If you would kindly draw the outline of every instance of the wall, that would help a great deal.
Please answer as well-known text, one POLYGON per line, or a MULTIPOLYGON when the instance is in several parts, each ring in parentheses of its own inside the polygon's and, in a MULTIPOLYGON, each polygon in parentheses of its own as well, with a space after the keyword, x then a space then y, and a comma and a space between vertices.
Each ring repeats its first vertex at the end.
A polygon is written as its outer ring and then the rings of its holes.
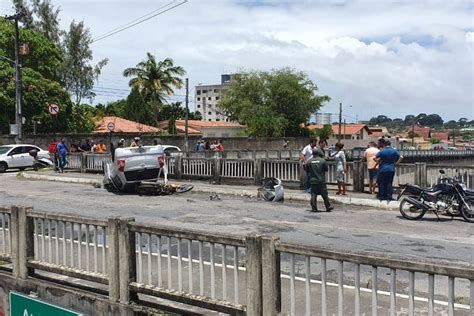
MULTIPOLYGON (((301 149, 309 143, 309 138, 302 137, 296 138, 292 137, 284 138, 258 138, 236 137, 230 137, 226 138, 221 138, 226 150, 239 150, 243 149, 256 150, 281 150, 285 139, 289 141, 289 149, 301 149)), ((127 146, 129 145, 135 136, 141 136, 137 134, 125 133, 115 133, 112 135, 88 134, 57 134, 55 138, 53 134, 45 135, 25 135, 23 141, 26 144, 33 144, 39 146, 45 150, 53 138, 59 139, 64 138, 67 144, 74 143, 81 141, 83 142, 87 139, 92 139, 96 142, 102 139, 108 145, 112 140, 115 144, 123 137, 127 146)), ((141 139, 143 145, 151 145, 154 139, 157 139, 161 144, 174 145, 184 149, 184 137, 176 135, 174 136, 162 136, 142 135, 141 139)), ((11 144, 15 143, 13 136, 0 136, 0 145, 11 144)), ((194 144, 203 138, 200 136, 190 136, 189 139, 190 148, 192 149, 194 144)))
MULTIPOLYGON (((127 316, 138 315, 134 311, 131 305, 126 305, 115 303, 110 303, 108 297, 60 285, 46 281, 30 278, 26 280, 16 278, 4 272, 0 272, 0 310, 5 315, 9 315, 9 297, 8 292, 15 291, 27 294, 34 292, 38 294, 38 298, 51 303, 55 305, 71 309, 78 312, 81 312, 87 315, 116 315, 127 316)), ((166 315, 164 313, 147 307, 147 313, 155 315, 166 315)), ((143 307, 139 308, 143 311, 143 307)))
POLYGON ((202 132, 204 138, 217 137, 239 137, 239 135, 241 135, 245 132, 245 128, 218 128, 214 127, 210 128, 201 127, 202 132), (223 136, 223 135, 227 135, 228 136, 223 136))

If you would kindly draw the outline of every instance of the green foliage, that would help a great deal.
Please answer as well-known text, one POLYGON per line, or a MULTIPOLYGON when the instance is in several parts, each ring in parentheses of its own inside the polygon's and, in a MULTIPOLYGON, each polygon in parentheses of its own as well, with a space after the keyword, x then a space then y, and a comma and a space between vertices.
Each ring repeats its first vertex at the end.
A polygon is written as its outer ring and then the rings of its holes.
MULTIPOLYGON (((34 122, 40 122, 40 129, 57 128, 58 131, 65 131, 67 127, 67 116, 71 110, 70 97, 57 81, 56 69, 61 64, 61 51, 50 41, 39 33, 25 29, 20 29, 20 41, 29 43, 30 49, 30 54, 21 58, 22 67, 23 115, 26 121, 24 127, 26 132, 32 131, 34 122), (55 124, 47 113, 47 106, 51 103, 58 103, 61 107, 61 121, 55 124)), ((15 121, 15 73, 13 65, 8 61, 0 60, 0 133, 8 133, 10 123, 15 121)), ((0 55, 14 60, 13 24, 0 18, 0 55)))
POLYGON ((326 140, 330 138, 333 134, 333 130, 331 125, 327 124, 329 125, 324 125, 322 129, 315 129, 311 130, 310 136, 324 140, 326 140))
POLYGON ((169 134, 174 135, 172 134, 177 134, 176 126, 175 122, 176 124, 176 119, 172 117, 173 118, 170 118, 168 122, 168 126, 167 129, 169 134))
POLYGON ((147 59, 139 63, 134 67, 125 69, 123 73, 124 77, 133 77, 129 82, 129 86, 140 92, 144 101, 148 103, 151 102, 155 102, 158 104, 165 104, 166 102, 165 96, 170 96, 174 94, 174 88, 182 89, 183 81, 179 76, 183 76, 185 72, 184 68, 180 66, 175 66, 173 60, 169 58, 157 62, 155 57, 152 53, 147 53, 147 59))
POLYGON ((92 91, 95 81, 101 73, 101 69, 107 64, 108 60, 104 59, 100 61, 94 67, 91 63, 93 58, 92 51, 89 47, 92 41, 90 32, 82 21, 77 23, 72 20, 69 30, 64 37, 64 60, 61 71, 62 75, 62 81, 66 88, 74 97, 77 104, 84 98, 92 99, 95 95, 92 91))
POLYGON ((259 137, 294 136, 301 135, 302 131, 300 124, 305 122, 310 113, 314 113, 321 107, 323 103, 331 99, 327 96, 319 96, 315 94, 317 87, 304 73, 287 68, 267 72, 244 72, 237 74, 233 77, 229 88, 219 105, 232 120, 245 124, 249 135, 259 137))
POLYGON ((429 141, 431 144, 437 144, 441 143, 441 140, 436 138, 430 138, 429 141))

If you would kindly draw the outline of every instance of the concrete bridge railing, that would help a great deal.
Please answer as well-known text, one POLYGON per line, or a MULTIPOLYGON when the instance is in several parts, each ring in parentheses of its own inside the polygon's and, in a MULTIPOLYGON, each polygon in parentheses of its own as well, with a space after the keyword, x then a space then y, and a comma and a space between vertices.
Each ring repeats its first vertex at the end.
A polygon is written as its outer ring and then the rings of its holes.
MULTIPOLYGON (((304 187, 305 173, 302 163, 298 160, 276 159, 263 159, 205 158, 175 156, 166 158, 169 175, 179 179, 208 179, 217 183, 233 181, 251 182, 260 186, 262 178, 271 177, 279 178, 288 184, 304 187)), ((430 165, 423 163, 403 163, 397 165, 394 181, 394 186, 409 183, 425 186, 434 184, 439 176, 438 170, 443 168, 447 170, 449 175, 457 175, 459 179, 465 182, 469 188, 474 189, 474 167, 470 166, 430 165)), ((69 156, 69 167, 85 172, 102 172, 103 163, 112 161, 109 154, 79 154, 69 156)), ((366 163, 359 161, 347 162, 348 170, 345 181, 349 188, 357 192, 363 192, 369 183, 368 173, 366 163)), ((327 184, 336 184, 336 170, 334 161, 328 161, 329 170, 327 174, 327 184)))
POLYGON ((61 279, 61 284, 96 293, 98 287, 105 287, 109 301, 128 305, 137 302, 139 293, 171 301, 234 315, 280 315, 349 314, 358 315, 370 313, 370 307, 373 314, 395 315, 407 305, 404 314, 413 315, 427 312, 427 314, 468 315, 474 311, 474 265, 406 257, 400 258, 379 253, 338 251, 318 246, 304 246, 284 243, 274 236, 249 235, 245 236, 221 235, 136 223, 133 218, 109 218, 105 220, 86 217, 35 211, 31 207, 0 208, 0 259, 12 265, 0 265, 0 269, 20 280, 33 279, 42 273, 73 277, 68 280, 61 279), (390 279, 388 286, 380 280, 387 273, 390 279), (408 274, 409 284, 400 281, 404 274, 408 274), (445 289, 447 289, 447 302, 441 298, 445 289), (417 281, 427 279, 427 291, 424 281, 417 281))

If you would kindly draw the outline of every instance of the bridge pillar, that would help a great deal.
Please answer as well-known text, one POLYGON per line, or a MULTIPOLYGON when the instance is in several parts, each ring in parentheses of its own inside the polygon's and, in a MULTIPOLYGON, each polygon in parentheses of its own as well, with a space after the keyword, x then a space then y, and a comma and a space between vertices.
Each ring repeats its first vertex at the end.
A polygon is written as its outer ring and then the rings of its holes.
POLYGON ((135 246, 136 248, 135 233, 129 231, 129 223, 134 222, 133 218, 121 219, 119 221, 118 237, 119 255, 119 272, 120 294, 120 302, 124 304, 129 304, 130 301, 138 298, 137 293, 130 293, 130 283, 136 281, 136 261, 135 246))
POLYGON ((421 186, 426 186, 427 184, 427 167, 426 163, 416 162, 415 165, 415 184, 421 186))
POLYGON ((247 307, 246 316, 259 316, 263 315, 262 310, 262 239, 260 235, 255 235, 251 236, 246 236, 246 269, 247 291, 247 307))
POLYGON ((218 184, 221 184, 222 165, 222 161, 221 158, 216 158, 214 159, 213 170, 213 181, 218 184))
POLYGON ((353 164, 353 188, 354 192, 364 192, 364 178, 365 180, 364 163, 361 161, 354 161, 353 164))
POLYGON ((82 153, 80 157, 81 161, 80 172, 82 173, 86 173, 87 167, 87 157, 86 153, 82 153))
POLYGON ((263 163, 261 159, 257 159, 255 160, 254 161, 254 183, 259 186, 261 185, 263 176, 263 172, 262 167, 263 167, 263 163))
POLYGON ((112 302, 119 302, 120 298, 120 290, 119 257, 119 246, 118 237, 119 223, 119 219, 115 217, 109 217, 108 220, 107 232, 108 248, 108 275, 109 281, 108 285, 109 299, 112 302))
POLYGON ((174 175, 176 178, 176 179, 181 180, 182 178, 182 157, 180 156, 176 156, 175 158, 175 162, 174 175))
POLYGON ((280 266, 280 255, 278 251, 276 251, 275 245, 279 240, 279 238, 275 236, 263 237, 262 242, 262 299, 263 315, 274 316, 278 315, 281 311, 281 289, 280 266))

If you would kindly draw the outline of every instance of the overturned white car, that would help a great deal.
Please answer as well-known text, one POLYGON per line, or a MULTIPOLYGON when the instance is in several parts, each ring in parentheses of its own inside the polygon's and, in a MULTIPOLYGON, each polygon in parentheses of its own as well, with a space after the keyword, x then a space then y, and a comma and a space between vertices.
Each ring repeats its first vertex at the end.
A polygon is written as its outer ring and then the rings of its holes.
POLYGON ((157 181, 162 174, 166 184, 167 180, 167 171, 164 151, 162 145, 156 146, 148 146, 117 148, 115 151, 115 158, 113 162, 104 164, 104 178, 103 182, 106 189, 115 191, 134 192, 139 184, 143 181, 157 181))

